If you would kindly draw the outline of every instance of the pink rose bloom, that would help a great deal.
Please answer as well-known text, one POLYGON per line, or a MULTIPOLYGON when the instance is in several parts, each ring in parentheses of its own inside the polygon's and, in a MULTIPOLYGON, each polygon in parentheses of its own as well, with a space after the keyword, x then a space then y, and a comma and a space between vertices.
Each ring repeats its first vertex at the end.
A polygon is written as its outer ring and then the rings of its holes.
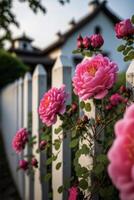
POLYGON ((27 144, 28 138, 28 131, 24 128, 20 128, 22 129, 18 130, 12 141, 12 145, 13 149, 17 152, 15 153, 20 153, 25 147, 26 142, 27 144))
POLYGON ((102 57, 104 56, 100 54, 98 55, 91 58, 92 59, 87 59, 83 61, 79 64, 77 65, 73 79, 74 92, 83 100, 86 100, 93 97, 96 99, 100 99, 104 98, 107 94, 109 89, 112 88, 112 87, 116 80, 116 77, 118 69, 117 65, 113 62, 110 61, 108 57, 102 57))
POLYGON ((112 180, 113 183, 117 188, 120 192, 120 199, 123 200, 134 200, 134 104, 127 109, 123 119, 118 121, 115 126, 115 133, 116 137, 111 148, 108 153, 108 158, 110 162, 109 166, 108 167, 108 171, 109 175, 112 180))
POLYGON ((113 94, 110 98, 110 102, 113 106, 117 106, 118 104, 123 102, 124 100, 124 98, 120 95, 117 93, 113 94))
POLYGON ((77 48, 82 48, 83 46, 83 39, 81 35, 79 35, 77 39, 77 48))
POLYGON ((70 188, 69 191, 69 195, 68 200, 77 200, 78 194, 78 188, 74 186, 70 188))
POLYGON ((91 45, 93 48, 100 48, 104 43, 103 37, 99 34, 94 34, 90 37, 91 45))
POLYGON ((134 33, 134 26, 132 24, 130 19, 125 19, 127 20, 124 20, 116 24, 115 27, 116 37, 120 39, 121 38, 131 35, 133 35, 134 33))
POLYGON ((19 163, 19 168, 25 170, 29 169, 28 168, 28 161, 24 160, 20 160, 19 163))
POLYGON ((84 48, 88 49, 90 45, 90 39, 88 37, 84 37, 86 38, 83 38, 83 44, 84 48))
POLYGON ((56 122, 57 118, 57 114, 64 114, 66 106, 65 105, 66 100, 68 96, 68 95, 65 91, 65 87, 64 85, 60 88, 59 89, 54 87, 52 88, 46 93, 44 95, 40 102, 39 111, 40 118, 44 124, 45 123, 48 126, 50 126, 54 124, 56 122))

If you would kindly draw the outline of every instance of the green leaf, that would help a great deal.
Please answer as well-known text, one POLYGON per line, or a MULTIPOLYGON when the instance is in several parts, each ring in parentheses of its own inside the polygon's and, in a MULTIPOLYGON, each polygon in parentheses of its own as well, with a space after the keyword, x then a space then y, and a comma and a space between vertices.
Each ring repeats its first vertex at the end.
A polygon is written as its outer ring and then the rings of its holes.
POLYGON ((79 141, 77 137, 76 139, 74 139, 70 142, 69 147, 72 148, 76 147, 77 146, 79 141))
POLYGON ((78 165, 78 169, 76 166, 77 172, 76 170, 76 175, 79 177, 81 177, 85 174, 89 174, 89 170, 85 167, 79 167, 78 165))
POLYGON ((54 142, 55 150, 59 150, 60 148, 61 143, 60 140, 56 139, 54 142))
POLYGON ((60 169, 60 168, 62 164, 61 162, 60 162, 56 164, 56 168, 57 170, 60 169))
POLYGON ((83 144, 81 148, 81 154, 83 154, 88 155, 89 153, 89 147, 85 144, 83 144))
POLYGON ((130 60, 134 59, 134 51, 130 51, 128 55, 128 56, 130 60))
POLYGON ((107 163, 107 156, 103 154, 101 154, 97 156, 97 162, 100 162, 104 164, 107 163))
POLYGON ((54 130, 55 134, 57 134, 61 132, 62 131, 62 127, 59 127, 54 130))
POLYGON ((103 164, 100 164, 96 165, 94 169, 94 173, 97 175, 99 175, 103 172, 104 168, 104 165, 103 164))
POLYGON ((82 101, 80 103, 80 108, 83 109, 84 109, 85 105, 85 103, 86 102, 82 101))
POLYGON ((92 111, 91 110, 91 104, 90 103, 86 103, 85 106, 85 110, 88 112, 92 111))
POLYGON ((45 181, 49 181, 51 179, 52 175, 53 174, 50 173, 46 174, 45 179, 45 181))
POLYGON ((120 45, 119 47, 118 45, 117 51, 121 52, 122 51, 125 49, 125 45, 120 45))
POLYGON ((71 52, 74 54, 76 54, 81 53, 81 49, 76 49, 71 52))
POLYGON ((84 190, 86 190, 88 187, 88 183, 85 179, 81 179, 79 182, 79 187, 84 190))
POLYGON ((126 62, 130 60, 129 56, 125 56, 124 59, 125 63, 126 62))
POLYGON ((93 53, 92 51, 86 50, 84 52, 83 50, 83 55, 88 57, 92 57, 93 53))
POLYGON ((58 193, 62 193, 64 189, 63 185, 62 187, 61 185, 58 189, 58 193))
POLYGON ((47 159, 46 164, 46 165, 50 165, 52 163, 53 159, 53 157, 51 157, 47 159))
POLYGON ((134 14, 131 18, 131 21, 134 25, 134 14))
POLYGON ((130 46, 128 47, 123 51, 123 55, 127 55, 130 50, 134 48, 131 46, 130 46))

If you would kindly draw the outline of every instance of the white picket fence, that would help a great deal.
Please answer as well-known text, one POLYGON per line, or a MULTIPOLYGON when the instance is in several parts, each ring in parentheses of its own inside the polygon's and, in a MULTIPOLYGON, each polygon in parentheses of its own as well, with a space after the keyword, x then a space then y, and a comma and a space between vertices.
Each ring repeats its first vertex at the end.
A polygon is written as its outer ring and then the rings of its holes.
MULTIPOLYGON (((58 161, 63 163, 62 167, 57 171, 55 168, 55 163, 52 164, 52 185, 50 185, 39 178, 47 173, 47 168, 41 165, 46 162, 46 155, 40 155, 35 152, 39 144, 39 132, 40 122, 38 112, 39 102, 43 95, 47 90, 47 73, 42 65, 37 65, 34 72, 32 78, 30 73, 26 73, 24 79, 21 78, 13 83, 9 85, 2 90, 0 95, 1 109, 1 126, 5 147, 7 156, 12 174, 22 200, 49 200, 49 190, 52 186, 53 194, 52 200, 67 200, 67 193, 60 194, 56 191, 60 185, 71 176, 71 150, 68 149, 68 144, 71 138, 67 137, 60 147, 60 153, 58 157, 58 161), (17 172, 16 167, 18 164, 18 160, 24 155, 17 156, 12 149, 11 142, 12 144, 12 139, 18 129, 22 127, 29 128, 29 115, 31 115, 32 121, 32 135, 37 135, 38 141, 33 150, 36 155, 39 162, 39 168, 40 170, 36 170, 35 177, 29 176, 29 177, 22 172, 17 172)), ((72 99, 71 95, 72 91, 72 71, 73 67, 68 57, 61 55, 57 60, 54 65, 52 71, 52 86, 59 87, 63 84, 67 85, 66 86, 66 90, 70 93, 70 98, 67 103, 71 103, 72 99)), ((127 81, 128 85, 134 85, 134 60, 130 66, 127 72, 127 81)), ((62 122, 58 119, 57 123, 52 127, 52 142, 56 139, 57 135, 54 134, 54 129, 62 122)), ((89 157, 83 157, 80 162, 86 165, 92 162, 89 157)), ((94 118, 96 109, 92 103, 92 113, 89 114, 94 118)), ((25 153, 30 150, 26 149, 25 153)))

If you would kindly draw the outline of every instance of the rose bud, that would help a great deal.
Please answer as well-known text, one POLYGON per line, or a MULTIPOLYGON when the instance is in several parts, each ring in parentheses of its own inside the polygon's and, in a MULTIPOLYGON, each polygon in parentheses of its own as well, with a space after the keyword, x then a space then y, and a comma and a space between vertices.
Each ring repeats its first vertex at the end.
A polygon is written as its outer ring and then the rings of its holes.
POLYGON ((89 119, 88 119, 87 115, 85 115, 82 117, 82 121, 86 123, 87 123, 89 119))
POLYGON ((90 38, 91 46, 94 48, 99 48, 104 44, 104 40, 102 36, 99 34, 93 34, 90 38))
POLYGON ((25 170, 29 169, 28 168, 28 161, 24 160, 20 160, 19 163, 19 168, 25 170))
POLYGON ((48 141, 43 141, 45 140, 41 141, 39 145, 40 149, 40 150, 44 150, 46 148, 47 142, 48 141))
POLYGON ((33 167, 38 168, 38 163, 37 159, 33 158, 32 159, 31 163, 33 167))
POLYGON ((132 24, 130 19, 125 19, 127 20, 124 20, 116 24, 115 27, 116 37, 119 39, 124 37, 129 36, 134 34, 134 26, 132 24))
POLYGON ((84 37, 86 38, 83 38, 83 44, 84 48, 88 49, 90 45, 90 39, 88 37, 84 37))
POLYGON ((106 106, 105 109, 107 110, 111 110, 112 109, 112 105, 110 104, 106 106))
POLYGON ((73 112, 77 111, 78 107, 77 103, 73 102, 75 103, 72 103, 71 108, 73 112))
POLYGON ((123 85, 122 85, 119 90, 120 93, 125 93, 127 91, 125 86, 123 85))
POLYGON ((83 48, 83 39, 81 35, 79 35, 77 39, 77 48, 83 48))

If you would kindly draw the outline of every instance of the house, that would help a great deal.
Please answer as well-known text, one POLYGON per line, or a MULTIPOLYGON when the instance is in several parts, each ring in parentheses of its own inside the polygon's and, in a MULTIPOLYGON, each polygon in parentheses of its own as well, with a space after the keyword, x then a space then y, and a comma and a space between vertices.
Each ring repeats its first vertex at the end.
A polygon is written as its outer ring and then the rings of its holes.
POLYGON ((43 50, 44 56, 46 56, 50 58, 55 59, 61 54, 69 56, 75 65, 80 61, 80 57, 75 55, 72 55, 72 51, 77 48, 76 47, 76 40, 79 34, 83 34, 81 35, 84 36, 90 35, 94 33, 101 33, 105 40, 103 47, 104 54, 108 55, 111 59, 117 62, 121 71, 126 69, 127 65, 124 63, 122 55, 116 51, 117 46, 119 46, 120 42, 116 37, 115 35, 114 28, 115 24, 122 20, 109 8, 108 9, 107 1, 103 0, 105 1, 100 2, 97 0, 93 0, 93 1, 89 3, 89 13, 87 13, 87 15, 77 22, 73 19, 69 24, 69 28, 66 32, 62 33, 60 31, 57 33, 58 37, 57 41, 53 43, 43 50))
POLYGON ((28 66, 31 72, 34 70, 36 65, 38 64, 42 64, 46 70, 48 75, 48 83, 50 86, 51 82, 51 70, 54 63, 54 59, 52 59, 48 57, 43 54, 42 50, 32 45, 33 39, 30 38, 24 34, 22 36, 15 38, 11 41, 11 47, 7 50, 11 53, 13 53, 19 57, 22 61, 22 62, 28 66))
POLYGON ((58 39, 50 45, 42 50, 37 48, 32 45, 33 40, 24 34, 20 37, 14 39, 10 48, 9 51, 16 54, 22 61, 30 67, 32 72, 37 64, 43 64, 45 68, 48 73, 48 78, 49 84, 51 81, 51 70, 55 61, 59 55, 65 55, 69 57, 75 69, 76 64, 81 61, 82 57, 78 55, 73 55, 72 52, 76 47, 76 41, 79 34, 82 34, 82 36, 86 36, 95 33, 101 33, 105 40, 104 44, 102 49, 103 49, 104 54, 109 56, 113 60, 118 63, 120 71, 126 70, 127 66, 124 62, 121 54, 116 51, 117 46, 119 46, 120 42, 115 35, 114 28, 115 24, 121 20, 108 6, 106 1, 99 2, 99 0, 94 0, 89 3, 89 11, 83 18, 76 22, 73 18, 69 23, 69 27, 67 31, 63 33, 59 32, 57 33, 58 39))

